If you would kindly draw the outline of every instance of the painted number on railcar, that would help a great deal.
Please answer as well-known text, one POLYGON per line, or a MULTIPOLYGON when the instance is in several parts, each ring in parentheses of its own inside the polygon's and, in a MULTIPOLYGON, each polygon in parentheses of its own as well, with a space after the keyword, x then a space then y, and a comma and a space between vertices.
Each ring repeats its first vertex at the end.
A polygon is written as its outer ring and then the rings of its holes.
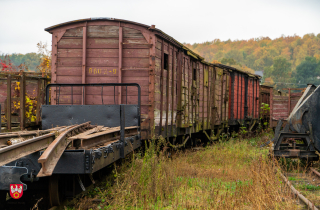
POLYGON ((106 74, 104 75, 109 74, 116 74, 117 70, 116 72, 116 69, 109 70, 107 69, 101 69, 93 68, 89 68, 88 73, 91 74, 106 74))

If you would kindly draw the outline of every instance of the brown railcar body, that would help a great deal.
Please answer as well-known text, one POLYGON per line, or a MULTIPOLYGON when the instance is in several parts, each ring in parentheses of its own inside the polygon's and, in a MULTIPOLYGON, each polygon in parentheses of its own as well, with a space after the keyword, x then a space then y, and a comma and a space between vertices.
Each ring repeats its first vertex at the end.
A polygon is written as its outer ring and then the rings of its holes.
MULTIPOLYGON (((174 137, 208 130, 212 134, 215 129, 226 126, 230 118, 230 108, 233 108, 232 116, 236 119, 243 119, 247 117, 259 118, 259 88, 258 77, 247 78, 248 74, 240 71, 223 66, 205 62, 203 58, 160 30, 154 27, 124 20, 108 18, 91 18, 61 24, 44 29, 52 34, 52 83, 138 83, 141 87, 141 122, 142 140, 160 136, 167 137, 174 137), (229 74, 238 74, 241 82, 235 86, 229 74), (231 96, 233 104, 229 104, 231 96), (244 91, 245 86, 249 91, 244 91), (249 84, 244 82, 249 80, 249 84)), ((112 90, 107 88, 103 91, 93 88, 85 88, 85 92, 74 88, 73 97, 67 89, 53 89, 51 93, 51 104, 101 104, 101 96, 105 104, 136 103, 135 96, 138 92, 123 89, 112 90), (116 96, 112 97, 115 90, 116 96)))
POLYGON ((252 122, 260 118, 260 105, 259 101, 260 89, 259 81, 261 76, 251 74, 226 65, 218 64, 219 67, 230 72, 229 84, 229 88, 228 93, 229 97, 227 111, 228 109, 228 125, 239 125, 243 124, 247 121, 252 122))

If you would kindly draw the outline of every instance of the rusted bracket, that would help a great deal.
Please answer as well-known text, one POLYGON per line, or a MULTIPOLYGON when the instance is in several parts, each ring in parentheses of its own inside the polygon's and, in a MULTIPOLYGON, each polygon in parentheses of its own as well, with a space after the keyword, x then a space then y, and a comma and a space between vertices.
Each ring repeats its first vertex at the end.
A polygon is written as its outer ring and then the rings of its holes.
POLYGON ((67 129, 60 134, 48 147, 40 157, 37 161, 42 164, 42 167, 37 176, 38 177, 51 176, 55 167, 59 160, 65 149, 71 141, 71 140, 66 138, 70 135, 72 131, 74 131, 80 128, 82 128, 90 125, 90 121, 79 125, 73 126, 71 128, 67 129))
POLYGON ((13 161, 30 154, 43 149, 49 146, 51 142, 53 142, 55 138, 55 134, 54 133, 50 133, 42 136, 36 137, 29 140, 24 141, 20 143, 5 147, 5 148, 0 149, 0 166, 2 166, 13 161))
POLYGON ((173 147, 171 148, 177 149, 185 146, 186 142, 189 140, 190 136, 188 135, 185 139, 183 143, 178 145, 174 145, 169 142, 168 141, 168 146, 173 147))

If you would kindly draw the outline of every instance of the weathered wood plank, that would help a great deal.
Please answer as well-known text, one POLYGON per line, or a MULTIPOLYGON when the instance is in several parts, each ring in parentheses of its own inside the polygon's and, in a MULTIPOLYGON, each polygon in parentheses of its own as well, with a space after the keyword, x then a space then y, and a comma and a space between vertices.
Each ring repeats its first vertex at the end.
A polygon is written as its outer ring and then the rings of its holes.
MULTIPOLYGON (((87 49, 87 57, 90 58, 95 58, 110 57, 117 58, 119 55, 119 49, 87 49)), ((123 52, 123 57, 133 58, 134 57, 148 57, 149 55, 149 49, 124 49, 123 52)), ((78 57, 82 57, 82 50, 80 49, 58 49, 58 57, 62 58, 63 57, 72 57, 76 58, 78 57)))
POLYGON ((97 26, 88 26, 88 37, 92 38, 93 37, 106 38, 104 37, 113 38, 118 38, 119 34, 119 26, 118 26, 101 25, 97 26))
POLYGON ((134 29, 126 27, 123 27, 123 34, 124 38, 144 38, 144 37, 141 32, 141 31, 134 29))
POLYGON ((83 35, 83 27, 79 27, 75 28, 67 29, 63 36, 64 37, 82 37, 83 35))

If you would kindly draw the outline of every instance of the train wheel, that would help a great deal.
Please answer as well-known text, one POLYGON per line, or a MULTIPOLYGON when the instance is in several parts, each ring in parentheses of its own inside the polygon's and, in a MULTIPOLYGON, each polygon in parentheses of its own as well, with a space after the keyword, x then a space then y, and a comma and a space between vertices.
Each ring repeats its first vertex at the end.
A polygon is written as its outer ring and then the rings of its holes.
POLYGON ((52 175, 49 179, 49 195, 50 205, 53 206, 60 206, 62 202, 62 198, 59 187, 59 176, 57 175, 52 175))

